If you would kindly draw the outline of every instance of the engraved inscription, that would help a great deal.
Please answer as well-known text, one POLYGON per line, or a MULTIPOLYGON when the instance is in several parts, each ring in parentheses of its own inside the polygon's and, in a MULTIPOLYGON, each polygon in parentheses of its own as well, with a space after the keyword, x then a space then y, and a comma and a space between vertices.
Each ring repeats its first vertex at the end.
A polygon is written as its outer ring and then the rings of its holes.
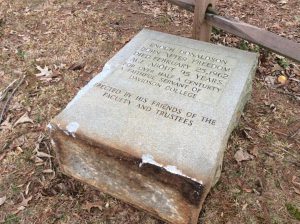
POLYGON ((116 88, 101 82, 99 82, 94 86, 101 90, 101 95, 106 98, 112 101, 128 105, 129 106, 133 106, 140 110, 151 113, 155 116, 161 118, 170 120, 174 122, 183 124, 188 126, 192 126, 197 118, 199 118, 198 121, 204 123, 214 126, 216 125, 216 120, 207 117, 201 116, 184 108, 182 108, 166 103, 161 102, 156 99, 152 99, 140 96, 133 93, 116 88))
POLYGON ((222 58, 215 54, 188 48, 174 44, 169 44, 155 40, 150 40, 137 50, 126 62, 122 67, 122 78, 126 78, 134 82, 146 85, 146 88, 158 88, 168 93, 187 97, 193 99, 198 102, 215 105, 221 96, 226 85, 229 80, 236 62, 236 60, 232 58, 222 58))
POLYGON ((129 57, 129 59, 119 68, 115 72, 117 79, 112 83, 116 83, 116 85, 100 82, 96 84, 97 89, 101 89, 101 96, 112 101, 130 106, 147 113, 151 113, 154 117, 165 119, 191 127, 195 122, 210 126, 216 126, 217 122, 215 118, 210 115, 197 113, 185 108, 174 105, 165 100, 160 99, 159 94, 169 94, 170 97, 182 97, 182 100, 189 99, 195 102, 199 102, 211 105, 216 105, 221 96, 226 85, 229 80, 236 62, 234 58, 222 58, 215 54, 197 50, 173 44, 169 44, 155 40, 149 40, 129 57), (117 86, 116 80, 131 82, 136 86, 143 86, 143 88, 159 93, 155 98, 142 92, 129 91, 117 86))

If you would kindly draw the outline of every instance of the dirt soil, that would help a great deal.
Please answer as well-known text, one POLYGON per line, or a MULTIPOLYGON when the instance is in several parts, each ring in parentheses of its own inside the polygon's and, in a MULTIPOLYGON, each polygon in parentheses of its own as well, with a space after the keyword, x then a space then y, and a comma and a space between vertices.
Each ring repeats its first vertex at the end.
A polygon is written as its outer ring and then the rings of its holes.
MULTIPOLYGON (((158 0, 0 0, 0 92, 0 113, 5 108, 0 125, 0 223, 10 224, 19 223, 90 223, 153 224, 162 222, 118 200, 62 174, 55 158, 55 153, 50 144, 48 131, 46 127, 51 118, 60 112, 78 91, 82 87, 101 70, 106 61, 110 58, 144 27, 187 37, 191 36, 192 14, 158 0)), ((242 223, 300 223, 300 65, 219 30, 215 29, 212 42, 251 51, 260 52, 260 61, 254 82, 252 98, 246 107, 239 125, 231 135, 225 155, 222 174, 219 181, 209 194, 199 218, 199 223, 225 223, 229 224, 242 223)), ((233 17, 279 34, 300 43, 300 0, 218 0, 217 10, 223 15, 233 17)))

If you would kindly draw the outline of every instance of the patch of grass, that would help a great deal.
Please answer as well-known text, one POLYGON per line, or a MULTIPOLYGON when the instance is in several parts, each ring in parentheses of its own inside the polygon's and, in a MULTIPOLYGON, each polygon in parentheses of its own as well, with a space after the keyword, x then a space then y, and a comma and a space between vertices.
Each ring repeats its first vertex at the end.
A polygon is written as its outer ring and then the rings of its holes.
POLYGON ((241 42, 240 40, 239 47, 238 45, 239 49, 253 52, 258 52, 260 51, 260 47, 259 46, 254 44, 250 44, 248 41, 244 40, 242 40, 241 42))
POLYGON ((280 183, 279 180, 275 179, 274 182, 275 182, 275 186, 279 189, 281 189, 280 183))
POLYGON ((251 51, 256 52, 260 52, 260 48, 261 49, 258 45, 253 44, 251 48, 251 51))
POLYGON ((212 28, 212 33, 216 35, 217 35, 221 34, 221 30, 217 28, 213 27, 212 28))
POLYGON ((265 136, 266 137, 264 137, 268 144, 271 145, 273 142, 274 144, 274 142, 276 138, 276 137, 272 132, 268 132, 265 136))
POLYGON ((25 51, 24 51, 20 49, 18 49, 17 52, 18 57, 22 60, 25 60, 26 55, 25 51))
POLYGON ((42 115, 41 111, 39 111, 40 113, 39 112, 35 119, 36 123, 40 123, 44 120, 42 115))
POLYGON ((5 22, 3 18, 1 18, 0 21, 0 27, 4 27, 5 22))
POLYGON ((300 211, 296 206, 289 203, 287 203, 286 206, 288 213, 296 219, 300 221, 300 211))
POLYGON ((277 217, 272 217, 271 219, 271 223, 274 224, 279 224, 283 222, 277 217))
POLYGON ((20 188, 13 183, 11 186, 11 189, 13 193, 13 195, 16 195, 20 193, 20 188))
POLYGON ((9 214, 5 219, 4 224, 15 224, 20 223, 20 218, 17 216, 13 214, 9 214))
POLYGON ((5 22, 4 19, 0 19, 0 38, 3 34, 4 26, 5 22))
POLYGON ((163 24, 161 25, 166 25, 170 23, 171 21, 171 20, 170 16, 166 15, 162 15, 164 16, 159 16, 158 19, 158 23, 163 24))
POLYGON ((276 62, 277 60, 277 62, 281 67, 285 69, 286 68, 291 64, 287 61, 287 59, 283 57, 279 57, 281 58, 277 58, 276 62))
POLYGON ((249 42, 244 40, 242 40, 239 44, 239 49, 243 50, 247 50, 248 51, 250 49, 249 44, 249 42))
POLYGON ((288 117, 287 122, 287 123, 285 124, 290 125, 299 119, 296 117, 288 117))
POLYGON ((24 149, 24 151, 21 156, 21 157, 24 161, 26 163, 32 163, 32 159, 31 158, 33 154, 33 152, 29 149, 24 149))

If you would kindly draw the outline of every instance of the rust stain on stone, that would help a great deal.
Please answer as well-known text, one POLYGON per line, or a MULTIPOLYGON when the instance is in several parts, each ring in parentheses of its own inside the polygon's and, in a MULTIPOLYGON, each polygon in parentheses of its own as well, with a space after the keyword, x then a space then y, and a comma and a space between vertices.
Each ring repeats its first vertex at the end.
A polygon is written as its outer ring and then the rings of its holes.
MULTIPOLYGON (((103 144, 95 143, 80 133, 76 133, 76 138, 67 135, 61 130, 57 128, 51 131, 51 136, 54 141, 58 160, 64 172, 82 181, 90 184, 116 197, 145 210, 165 221, 177 224, 189 224, 196 223, 202 203, 208 192, 203 185, 189 178, 175 174, 169 172, 163 168, 150 164, 143 164, 141 167, 142 160, 122 151, 103 144)), ((128 152, 130 152, 131 148, 127 148, 128 152)))

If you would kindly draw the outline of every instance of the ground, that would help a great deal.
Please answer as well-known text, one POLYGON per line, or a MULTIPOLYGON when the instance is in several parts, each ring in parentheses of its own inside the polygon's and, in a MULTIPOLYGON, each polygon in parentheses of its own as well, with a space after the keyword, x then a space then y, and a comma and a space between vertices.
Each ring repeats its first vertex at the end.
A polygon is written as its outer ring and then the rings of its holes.
MULTIPOLYGON (((153 224, 162 222, 118 200, 62 174, 55 158, 55 154, 49 142, 49 135, 46 127, 51 118, 60 112, 78 91, 82 87, 101 70, 106 61, 112 56, 141 29, 145 27, 187 37, 191 36, 192 15, 163 1, 155 0, 25 0, 0 0, 0 92, 0 112, 6 107, 0 127, 0 223, 10 224, 17 223, 138 223, 153 224), (11 99, 6 108, 7 99, 11 99)), ((221 177, 206 199, 198 222, 207 224, 214 223, 300 223, 300 68, 298 64, 219 30, 214 30, 212 42, 251 51, 260 52, 259 67, 255 77, 252 97, 245 109, 239 125, 231 135, 225 155, 221 177), (277 78, 287 77, 287 81, 277 78)), ((296 0, 230 0, 218 0, 217 5, 220 14, 235 18, 271 31, 300 43, 300 2, 296 0)))

